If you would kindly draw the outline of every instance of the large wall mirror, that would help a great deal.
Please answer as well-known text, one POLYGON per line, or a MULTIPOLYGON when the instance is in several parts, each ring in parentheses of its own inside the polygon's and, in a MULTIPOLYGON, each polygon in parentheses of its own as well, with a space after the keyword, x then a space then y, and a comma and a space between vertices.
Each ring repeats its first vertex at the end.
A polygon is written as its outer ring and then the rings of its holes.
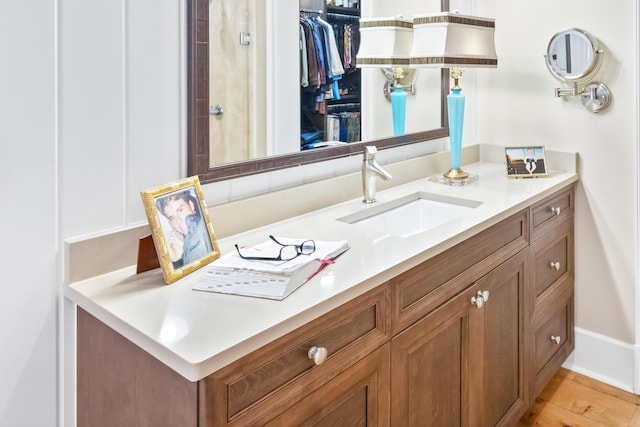
MULTIPOLYGON (((361 103, 362 125, 361 139, 353 142, 305 150, 300 150, 300 73, 290 65, 298 65, 298 43, 291 35, 298 36, 299 9, 308 9, 306 0, 188 0, 188 175, 198 175, 203 183, 217 181, 342 157, 362 153, 365 144, 374 143, 380 150, 449 136, 445 104, 449 86, 448 70, 420 70, 414 94, 409 97, 408 107, 414 115, 414 119, 407 118, 407 134, 394 137, 391 127, 390 103, 384 95, 385 75, 378 69, 362 69, 361 103)), ((402 0, 395 2, 384 0, 360 0, 347 3, 357 7, 359 16, 404 16, 409 18, 414 14, 449 10, 449 0, 402 0)), ((308 0, 320 2, 322 8, 315 7, 326 15, 340 15, 332 6, 348 2, 320 0, 308 0)))

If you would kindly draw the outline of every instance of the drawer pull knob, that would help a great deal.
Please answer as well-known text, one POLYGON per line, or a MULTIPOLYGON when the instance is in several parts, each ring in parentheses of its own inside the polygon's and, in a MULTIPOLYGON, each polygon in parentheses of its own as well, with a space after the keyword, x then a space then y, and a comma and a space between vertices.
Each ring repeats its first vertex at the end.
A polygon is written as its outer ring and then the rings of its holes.
POLYGON ((489 291, 485 290, 479 290, 476 295, 471 298, 471 304, 475 306, 479 309, 480 309, 489 298, 489 291))
POLYGON ((315 365, 319 365, 325 362, 327 357, 328 353, 327 349, 324 347, 320 347, 312 346, 308 351, 308 358, 312 360, 313 360, 315 365))
POLYGON ((561 208, 559 207, 551 207, 550 210, 551 213, 555 215, 560 215, 561 211, 561 208))
POLYGON ((550 265, 551 268, 555 270, 560 270, 560 262, 551 262, 550 265))
POLYGON ((560 336, 556 335, 552 335, 551 337, 551 341, 558 345, 560 344, 561 340, 560 336))

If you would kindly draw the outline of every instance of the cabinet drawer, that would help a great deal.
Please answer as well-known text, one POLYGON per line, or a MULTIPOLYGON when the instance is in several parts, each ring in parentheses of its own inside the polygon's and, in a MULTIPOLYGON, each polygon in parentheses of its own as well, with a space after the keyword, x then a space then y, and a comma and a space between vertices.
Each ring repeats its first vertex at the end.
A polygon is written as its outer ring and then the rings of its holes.
POLYGON ((387 341, 387 304, 389 292, 386 284, 340 307, 239 360, 202 380, 200 385, 203 426, 262 424, 295 403, 387 341), (325 362, 317 365, 307 356, 311 347, 323 347, 328 351, 325 362))
POLYGON ((574 315, 573 286, 566 288, 554 305, 550 307, 538 321, 534 322, 533 331, 533 347, 532 355, 534 359, 531 364, 532 368, 532 396, 538 395, 561 366, 564 361, 574 349, 574 315))
POLYGON ((395 334, 408 326, 452 297, 474 281, 528 245, 529 226, 528 221, 528 208, 508 218, 398 276, 391 281, 392 305, 392 334, 395 334))
POLYGON ((574 272, 574 227, 572 218, 569 218, 554 226, 553 233, 549 233, 531 245, 532 268, 531 293, 531 318, 536 317, 540 311, 545 309, 544 307, 556 299, 556 295, 561 289, 564 282, 573 282, 574 272))
POLYGON ((388 427, 390 423, 390 391, 389 387, 390 375, 389 344, 387 343, 334 378, 326 384, 266 424, 269 427, 314 426, 347 426, 351 427, 362 426, 388 427))
POLYGON ((531 206, 531 238, 533 242, 540 236, 548 231, 556 224, 568 216, 573 216, 574 208, 574 198, 575 184, 567 189, 551 196, 531 206))

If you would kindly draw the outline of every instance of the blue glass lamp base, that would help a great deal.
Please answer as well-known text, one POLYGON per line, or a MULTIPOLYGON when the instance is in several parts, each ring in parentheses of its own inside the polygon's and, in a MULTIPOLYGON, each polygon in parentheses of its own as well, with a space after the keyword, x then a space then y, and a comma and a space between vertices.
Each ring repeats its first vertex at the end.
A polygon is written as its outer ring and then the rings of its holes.
POLYGON ((396 86, 393 91, 390 95, 392 105, 392 109, 393 127, 394 136, 401 136, 405 134, 405 126, 406 106, 407 94, 402 87, 396 86))
POLYGON ((447 97, 449 120, 450 148, 451 164, 451 168, 443 174, 444 178, 453 181, 462 181, 468 179, 468 174, 461 169, 462 137, 464 119, 465 97, 461 92, 461 88, 453 87, 451 92, 447 97))

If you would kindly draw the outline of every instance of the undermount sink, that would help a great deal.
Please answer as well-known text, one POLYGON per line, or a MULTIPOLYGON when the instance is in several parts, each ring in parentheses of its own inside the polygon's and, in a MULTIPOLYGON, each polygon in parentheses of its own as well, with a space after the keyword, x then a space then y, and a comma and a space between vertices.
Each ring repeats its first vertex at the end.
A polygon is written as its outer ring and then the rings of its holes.
POLYGON ((417 192, 401 198, 375 206, 365 210, 337 219, 339 221, 398 236, 407 237, 440 226, 460 217, 478 207, 482 203, 477 201, 423 192, 417 192))

